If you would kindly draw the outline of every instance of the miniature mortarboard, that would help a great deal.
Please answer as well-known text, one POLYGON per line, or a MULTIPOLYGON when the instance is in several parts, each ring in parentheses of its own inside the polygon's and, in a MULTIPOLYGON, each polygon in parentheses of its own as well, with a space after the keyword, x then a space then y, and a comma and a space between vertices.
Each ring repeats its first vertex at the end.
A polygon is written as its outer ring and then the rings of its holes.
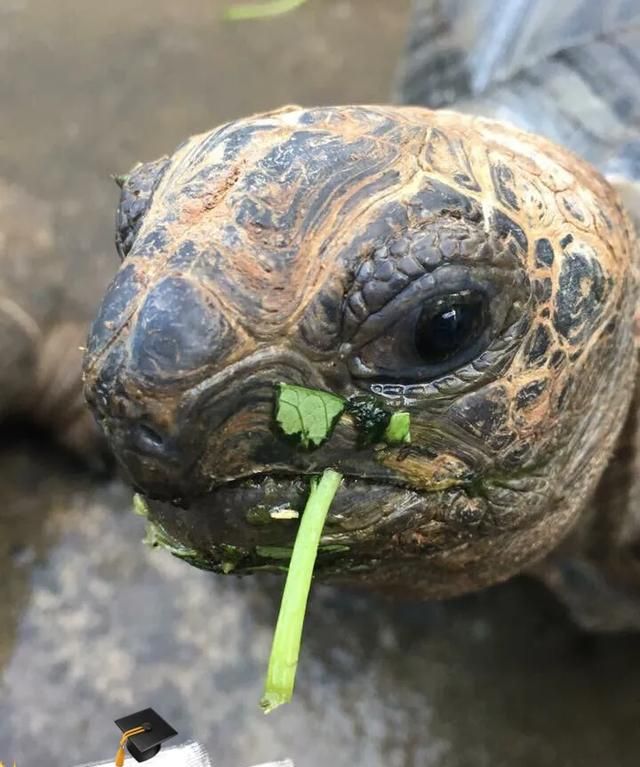
POLYGON ((151 708, 147 708, 116 720, 115 723, 123 733, 115 762, 116 767, 121 767, 124 763, 124 749, 125 745, 133 758, 139 762, 147 761, 156 755, 159 751, 163 742, 177 735, 177 731, 170 725, 151 708))

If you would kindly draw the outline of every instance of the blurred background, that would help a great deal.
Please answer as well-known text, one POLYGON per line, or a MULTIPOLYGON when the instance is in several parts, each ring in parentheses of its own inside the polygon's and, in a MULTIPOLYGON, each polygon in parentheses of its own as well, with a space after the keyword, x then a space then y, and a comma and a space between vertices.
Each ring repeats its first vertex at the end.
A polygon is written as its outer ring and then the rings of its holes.
MULTIPOLYGON (((112 719, 152 705, 179 730, 181 738, 195 737, 207 746, 217 767, 238 767, 289 756, 301 767, 333 765, 479 767, 581 767, 637 765, 640 751, 640 639, 636 637, 584 637, 545 590, 525 580, 447 604, 394 603, 371 596, 317 589, 311 601, 294 702, 265 719, 258 707, 280 592, 278 581, 218 579, 142 545, 142 520, 130 514, 131 492, 119 483, 95 479, 44 441, 15 433, 2 439, 0 457, 0 759, 25 767, 72 765, 110 757, 118 741, 112 719)), ((303 104, 387 101, 405 36, 409 9, 407 0, 311 0, 292 14, 262 21, 223 22, 221 0, 0 0, 0 177, 51 207, 57 252, 74 266, 69 278, 89 286, 76 299, 91 309, 117 265, 113 243, 113 214, 118 192, 109 175, 169 152, 186 136, 239 116, 293 102, 303 104)))

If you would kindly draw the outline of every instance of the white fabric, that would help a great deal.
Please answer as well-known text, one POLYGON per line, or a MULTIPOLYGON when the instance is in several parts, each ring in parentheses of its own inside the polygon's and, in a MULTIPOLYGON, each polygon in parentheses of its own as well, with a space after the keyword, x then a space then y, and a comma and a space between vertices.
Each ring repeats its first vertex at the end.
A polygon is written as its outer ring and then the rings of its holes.
MULTIPOLYGON (((147 762, 152 767, 214 767, 204 747, 195 742, 188 742, 178 746, 163 748, 157 756, 147 762)), ((294 767, 293 761, 288 760, 265 763, 254 767, 294 767)), ((114 751, 114 757, 104 762, 87 764, 79 767, 113 767, 115 755, 114 751)), ((125 767, 134 767, 139 764, 132 757, 128 756, 125 760, 125 767)))

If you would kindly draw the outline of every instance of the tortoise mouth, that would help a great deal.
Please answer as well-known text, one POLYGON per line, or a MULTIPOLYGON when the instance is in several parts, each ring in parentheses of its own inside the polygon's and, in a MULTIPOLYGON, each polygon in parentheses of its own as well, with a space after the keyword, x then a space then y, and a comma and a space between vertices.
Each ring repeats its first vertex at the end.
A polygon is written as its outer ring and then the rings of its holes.
MULTIPOLYGON (((256 487, 264 488, 272 483, 302 483, 305 493, 309 493, 309 480, 314 477, 318 477, 325 471, 325 467, 302 469, 280 466, 267 470, 261 468, 254 471, 247 471, 232 478, 223 479, 216 483, 210 488, 210 493, 222 489, 256 487)), ((382 486, 403 489, 414 490, 410 482, 399 477, 391 476, 381 470, 380 474, 365 472, 360 473, 338 467, 331 467, 342 474, 343 483, 361 482, 369 485, 382 486)))
MULTIPOLYGON (((309 481, 298 472, 278 470, 273 472, 259 472, 218 484, 207 493, 180 505, 162 500, 148 499, 150 522, 161 530, 169 544, 164 546, 179 556, 207 569, 227 571, 231 559, 235 573, 247 572, 257 569, 277 569, 286 564, 296 537, 300 515, 303 511, 309 492, 309 481)), ((348 569, 376 557, 391 545, 395 534, 430 523, 447 502, 447 492, 429 493, 378 478, 345 476, 327 517, 319 550, 319 567, 333 567, 338 562, 350 563, 348 569)))

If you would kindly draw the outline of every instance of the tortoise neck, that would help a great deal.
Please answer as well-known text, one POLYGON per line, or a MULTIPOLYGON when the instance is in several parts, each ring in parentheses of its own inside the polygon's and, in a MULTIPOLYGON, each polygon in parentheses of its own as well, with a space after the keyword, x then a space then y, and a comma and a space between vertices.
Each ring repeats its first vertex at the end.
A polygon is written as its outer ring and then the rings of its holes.
POLYGON ((612 456, 598 485, 587 513, 586 525, 583 529, 585 536, 583 542, 590 556, 599 559, 607 559, 612 553, 640 543, 640 374, 636 378, 635 391, 625 421, 612 456))

